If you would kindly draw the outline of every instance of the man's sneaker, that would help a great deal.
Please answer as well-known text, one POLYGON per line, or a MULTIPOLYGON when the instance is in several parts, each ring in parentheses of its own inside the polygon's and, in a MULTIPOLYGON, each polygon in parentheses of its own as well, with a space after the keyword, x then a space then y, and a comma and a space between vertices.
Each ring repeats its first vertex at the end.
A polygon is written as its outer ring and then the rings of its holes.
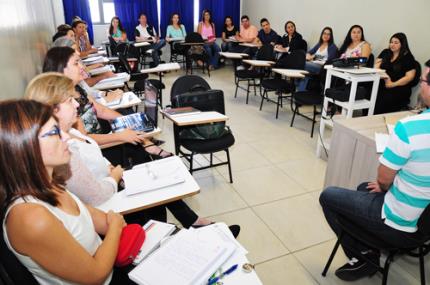
POLYGON ((246 68, 242 65, 239 66, 235 69, 239 71, 239 70, 243 70, 246 68))
MULTIPOLYGON (((360 260, 354 257, 353 256, 346 264, 339 268, 335 271, 335 275, 340 279, 346 281, 354 281, 367 276, 371 276, 375 274, 378 270, 374 265, 363 260, 360 260)), ((376 261, 376 254, 374 262, 379 265, 379 256, 376 261)), ((372 259, 373 262, 373 256, 372 259)))

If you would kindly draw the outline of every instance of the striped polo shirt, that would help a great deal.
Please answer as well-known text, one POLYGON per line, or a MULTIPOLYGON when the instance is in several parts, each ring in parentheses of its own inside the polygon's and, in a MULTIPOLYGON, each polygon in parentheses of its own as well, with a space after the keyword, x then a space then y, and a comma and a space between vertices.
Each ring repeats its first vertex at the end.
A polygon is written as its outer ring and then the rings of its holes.
POLYGON ((413 116, 400 120, 396 125, 382 156, 380 158, 380 163, 389 168, 398 171, 395 177, 394 182, 385 196, 382 211, 382 217, 387 225, 398 230, 406 232, 416 232, 418 219, 424 210, 430 202, 430 109, 419 115, 413 116))

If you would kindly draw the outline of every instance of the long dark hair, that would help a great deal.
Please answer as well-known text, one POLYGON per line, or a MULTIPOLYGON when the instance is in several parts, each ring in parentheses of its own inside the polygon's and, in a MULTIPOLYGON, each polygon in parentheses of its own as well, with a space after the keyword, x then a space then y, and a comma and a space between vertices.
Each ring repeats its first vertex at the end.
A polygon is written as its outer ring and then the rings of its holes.
POLYGON ((294 22, 289 20, 289 21, 286 22, 284 26, 284 29, 287 34, 288 34, 287 29, 287 25, 291 23, 294 27, 294 32, 293 37, 297 32, 296 26, 294 22))
POLYGON ((204 18, 205 13, 208 13, 209 15, 209 22, 211 26, 215 25, 213 24, 211 11, 208 9, 204 9, 202 12, 202 22, 203 24, 205 19, 204 18))
POLYGON ((361 30, 362 38, 361 36, 361 41, 365 41, 364 31, 362 27, 359 25, 353 25, 349 30, 341 47, 339 51, 341 55, 342 54, 345 53, 345 52, 350 44, 352 43, 351 33, 354 28, 358 28, 361 30))
POLYGON ((319 42, 320 46, 323 42, 323 35, 326 30, 329 30, 331 35, 330 34, 330 38, 328 42, 328 45, 330 45, 334 43, 334 40, 332 28, 327 26, 328 27, 324 27, 321 32, 319 40, 319 42))
POLYGON ((181 23, 182 24, 180 20, 180 16, 179 13, 175 12, 173 13, 172 14, 170 18, 170 25, 173 25, 173 20, 172 20, 175 15, 179 16, 178 17, 178 26, 181 27, 181 23))
MULTIPOLYGON (((396 33, 390 37, 390 43, 393 38, 399 39, 401 46, 399 54, 399 58, 408 54, 412 54, 410 50, 407 38, 405 34, 401 32, 397 33, 396 33)), ((390 58, 392 58, 393 54, 391 50, 392 49, 388 49, 390 53, 390 58)))
POLYGON ((0 103, 0 148, 0 204, 4 212, 14 200, 30 195, 37 199, 48 203, 54 206, 58 205, 58 201, 55 194, 51 190, 55 187, 61 189, 65 189, 54 180, 51 182, 43 161, 39 141, 39 133, 41 129, 53 115, 53 110, 50 106, 31 100, 8 100, 0 103))
POLYGON ((43 72, 51 72, 49 71, 64 73, 64 70, 67 66, 67 64, 70 58, 75 54, 75 50, 73 48, 67 47, 52 47, 47 53, 44 61, 43 68, 43 72))
POLYGON ((224 28, 227 29, 226 20, 229 19, 230 19, 232 23, 232 27, 234 27, 233 19, 232 16, 226 16, 224 19, 224 28))
POLYGON ((115 19, 118 20, 118 28, 121 32, 125 32, 125 30, 122 25, 121 21, 118 16, 114 16, 111 20, 109 30, 109 35, 112 35, 113 33, 113 24, 112 24, 115 19))

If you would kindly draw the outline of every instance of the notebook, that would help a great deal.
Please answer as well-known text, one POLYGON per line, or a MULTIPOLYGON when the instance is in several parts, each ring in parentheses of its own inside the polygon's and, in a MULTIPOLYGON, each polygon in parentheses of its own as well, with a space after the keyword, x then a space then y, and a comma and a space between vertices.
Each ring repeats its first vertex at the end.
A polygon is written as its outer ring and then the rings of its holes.
POLYGON ((177 164, 173 164, 168 160, 159 160, 156 161, 135 166, 133 169, 125 171, 123 175, 123 179, 125 184, 125 190, 126 195, 132 195, 144 192, 155 190, 185 182, 185 180, 177 164))
POLYGON ((142 285, 193 285, 206 284, 209 278, 233 253, 236 249, 234 244, 225 242, 216 235, 205 232, 192 231, 183 229, 173 237, 163 246, 145 259, 129 273, 130 280, 142 285))
POLYGON ((164 113, 169 116, 177 116, 195 114, 200 113, 201 111, 195 108, 191 107, 181 107, 179 108, 170 108, 163 110, 164 113))

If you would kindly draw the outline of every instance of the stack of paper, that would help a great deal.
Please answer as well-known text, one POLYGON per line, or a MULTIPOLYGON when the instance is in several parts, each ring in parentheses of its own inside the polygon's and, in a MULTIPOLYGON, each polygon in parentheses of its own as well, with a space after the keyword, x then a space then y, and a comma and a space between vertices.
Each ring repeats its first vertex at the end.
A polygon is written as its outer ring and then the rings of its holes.
POLYGON ((108 65, 98 68, 93 69, 89 71, 90 75, 94 76, 95 75, 101 74, 107 72, 109 72, 114 70, 113 66, 108 65))

